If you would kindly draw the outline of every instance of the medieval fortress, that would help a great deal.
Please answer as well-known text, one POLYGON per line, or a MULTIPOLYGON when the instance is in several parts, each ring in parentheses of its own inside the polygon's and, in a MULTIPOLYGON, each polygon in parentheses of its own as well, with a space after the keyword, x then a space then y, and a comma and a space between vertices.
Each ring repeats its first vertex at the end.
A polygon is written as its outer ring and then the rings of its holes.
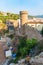
POLYGON ((20 11, 20 18, 17 20, 11 20, 11 19, 6 21, 6 24, 10 27, 12 28, 13 24, 15 28, 16 27, 19 26, 19 28, 23 25, 25 24, 34 28, 38 30, 39 31, 42 29, 43 25, 43 18, 34 18, 32 19, 28 18, 28 12, 26 11, 20 11))

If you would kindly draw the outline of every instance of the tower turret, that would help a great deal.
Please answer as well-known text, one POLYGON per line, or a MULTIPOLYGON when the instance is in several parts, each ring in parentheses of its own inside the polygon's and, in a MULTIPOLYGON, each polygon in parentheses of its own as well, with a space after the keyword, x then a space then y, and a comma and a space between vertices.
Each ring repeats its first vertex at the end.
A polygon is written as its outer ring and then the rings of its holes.
POLYGON ((26 11, 20 11, 20 19, 21 25, 24 25, 28 20, 28 12, 26 11))

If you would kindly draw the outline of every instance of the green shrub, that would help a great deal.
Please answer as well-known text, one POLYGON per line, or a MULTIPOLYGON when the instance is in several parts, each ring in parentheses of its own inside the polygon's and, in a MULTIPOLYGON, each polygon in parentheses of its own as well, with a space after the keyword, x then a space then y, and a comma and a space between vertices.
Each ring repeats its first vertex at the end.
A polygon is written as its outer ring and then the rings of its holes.
POLYGON ((33 38, 31 39, 27 39, 23 37, 19 37, 21 38, 19 39, 20 43, 19 42, 17 53, 17 57, 21 57, 22 58, 27 57, 25 56, 29 54, 29 50, 36 46, 37 42, 37 39, 33 38))

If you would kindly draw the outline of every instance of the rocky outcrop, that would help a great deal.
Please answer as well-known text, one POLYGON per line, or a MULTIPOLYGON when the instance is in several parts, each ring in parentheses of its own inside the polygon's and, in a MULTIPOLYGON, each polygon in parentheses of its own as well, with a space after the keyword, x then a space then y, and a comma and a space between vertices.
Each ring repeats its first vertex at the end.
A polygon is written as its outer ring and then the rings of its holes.
POLYGON ((25 26, 24 24, 21 28, 17 28, 16 33, 16 35, 23 36, 23 35, 27 35, 27 37, 28 39, 35 38, 39 40, 43 39, 42 38, 41 34, 39 33, 37 29, 31 27, 25 24, 25 26))

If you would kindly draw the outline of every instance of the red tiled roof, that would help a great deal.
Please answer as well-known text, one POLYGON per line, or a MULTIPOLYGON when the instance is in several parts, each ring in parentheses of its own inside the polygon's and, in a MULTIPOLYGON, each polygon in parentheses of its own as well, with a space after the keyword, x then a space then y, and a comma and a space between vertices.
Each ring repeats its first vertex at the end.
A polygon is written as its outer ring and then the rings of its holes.
POLYGON ((43 24, 43 22, 28 22, 25 24, 43 24))

